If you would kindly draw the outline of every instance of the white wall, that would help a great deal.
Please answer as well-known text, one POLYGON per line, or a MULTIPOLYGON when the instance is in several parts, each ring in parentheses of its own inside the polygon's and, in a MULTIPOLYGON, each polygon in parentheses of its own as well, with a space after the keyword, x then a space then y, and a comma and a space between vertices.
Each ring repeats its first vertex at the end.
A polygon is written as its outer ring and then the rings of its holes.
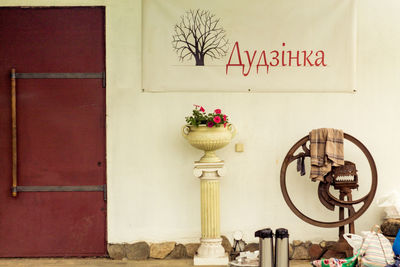
MULTIPOLYGON (((289 229, 291 239, 309 240, 336 239, 338 229, 324 229, 309 225, 297 218, 286 205, 280 192, 279 173, 283 158, 291 146, 313 128, 327 127, 340 128, 362 141, 374 156, 379 173, 378 197, 393 189, 399 190, 398 174, 400 139, 399 141, 400 56, 398 46, 400 39, 400 25, 398 21, 400 2, 396 0, 363 0, 358 3, 358 27, 357 94, 306 93, 262 93, 258 94, 236 93, 141 93, 141 1, 135 0, 89 1, 3 0, 0 5, 106 5, 107 23, 107 147, 108 177, 108 239, 110 243, 132 242, 140 240, 153 241, 174 240, 184 242, 197 241, 200 235, 200 207, 199 180, 192 175, 193 161, 199 159, 201 152, 191 147, 181 136, 180 130, 186 116, 191 112, 192 104, 200 104, 209 109, 220 108, 229 115, 239 132, 233 143, 217 153, 225 160, 228 173, 221 182, 221 233, 230 237, 234 230, 244 230, 246 241, 253 240, 254 231, 264 227, 285 227, 289 229), (234 153, 234 143, 241 141, 245 147, 245 153, 234 153)), ((311 216, 335 218, 325 213, 316 200, 316 185, 303 177, 292 181, 297 185, 293 189, 298 201, 311 216)), ((374 201, 369 210, 356 222, 356 231, 369 229, 373 224, 381 222, 383 214, 374 201)), ((360 173, 366 173, 365 166, 360 164, 360 173)))

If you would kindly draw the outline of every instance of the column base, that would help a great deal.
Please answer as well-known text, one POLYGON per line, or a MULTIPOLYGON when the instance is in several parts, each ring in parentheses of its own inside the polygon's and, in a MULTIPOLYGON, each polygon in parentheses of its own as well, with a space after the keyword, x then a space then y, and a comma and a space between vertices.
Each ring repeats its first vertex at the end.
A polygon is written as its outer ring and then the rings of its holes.
POLYGON ((229 258, 227 254, 221 244, 222 240, 221 238, 201 238, 200 240, 201 244, 194 258, 194 265, 228 265, 229 261, 229 258))
POLYGON ((225 256, 219 257, 200 257, 196 255, 194 257, 194 265, 223 265, 227 266, 229 263, 229 258, 227 254, 225 256))

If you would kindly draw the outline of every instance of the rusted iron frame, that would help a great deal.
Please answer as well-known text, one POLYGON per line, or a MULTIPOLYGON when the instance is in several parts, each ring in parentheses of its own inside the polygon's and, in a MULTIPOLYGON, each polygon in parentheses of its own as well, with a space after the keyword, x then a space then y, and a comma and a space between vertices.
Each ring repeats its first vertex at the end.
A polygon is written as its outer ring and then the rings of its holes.
POLYGON ((359 148, 367 158, 371 172, 371 184, 370 191, 361 199, 353 201, 350 198, 349 201, 342 201, 338 199, 340 204, 353 204, 364 202, 363 206, 346 219, 332 222, 326 222, 315 220, 303 214, 293 203, 287 191, 286 182, 286 171, 291 162, 303 156, 310 156, 308 148, 304 149, 309 138, 308 134, 297 142, 292 147, 287 154, 282 165, 280 175, 280 180, 281 190, 286 203, 289 207, 299 218, 308 223, 319 227, 330 228, 343 226, 352 223, 366 211, 371 204, 376 192, 377 186, 377 169, 373 158, 368 150, 359 140, 348 134, 344 133, 344 138, 351 142, 359 148), (293 154, 301 147, 305 150, 296 155, 293 154))

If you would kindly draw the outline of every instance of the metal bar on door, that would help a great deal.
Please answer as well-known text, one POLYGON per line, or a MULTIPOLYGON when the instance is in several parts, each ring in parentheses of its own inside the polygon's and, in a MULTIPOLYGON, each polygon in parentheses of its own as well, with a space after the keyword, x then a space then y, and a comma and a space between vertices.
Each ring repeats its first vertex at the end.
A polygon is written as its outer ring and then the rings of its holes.
POLYGON ((15 189, 17 186, 17 124, 16 103, 16 72, 15 68, 12 68, 11 71, 11 121, 12 143, 12 196, 15 197, 17 196, 17 192, 15 189))
POLYGON ((107 198, 107 186, 105 185, 83 185, 81 186, 16 186, 15 189, 16 192, 103 192, 104 198, 105 201, 107 198))
POLYGON ((12 67, 11 72, 11 116, 12 124, 11 122, 12 134, 12 196, 16 197, 18 192, 71 192, 78 191, 82 192, 87 191, 104 191, 104 200, 106 200, 107 189, 105 185, 95 186, 18 186, 17 175, 17 164, 18 160, 17 155, 17 136, 16 91, 16 79, 102 79, 102 85, 104 89, 106 85, 106 79, 105 72, 97 73, 16 73, 16 69, 12 67))
POLYGON ((104 89, 105 87, 105 81, 106 77, 105 76, 105 72, 101 72, 99 73, 17 73, 15 74, 15 78, 20 79, 102 79, 102 85, 104 89))

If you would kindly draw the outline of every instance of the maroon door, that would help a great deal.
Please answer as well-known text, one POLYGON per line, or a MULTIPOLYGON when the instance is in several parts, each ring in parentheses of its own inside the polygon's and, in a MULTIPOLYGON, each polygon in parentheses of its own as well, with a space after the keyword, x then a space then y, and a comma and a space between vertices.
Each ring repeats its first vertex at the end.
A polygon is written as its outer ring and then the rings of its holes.
POLYGON ((76 78, 72 79, 17 79, 16 82, 18 151, 18 186, 35 190, 42 189, 55 192, 18 192, 16 198, 11 195, 12 177, 11 114, 10 93, 11 88, 10 75, 11 68, 15 68, 17 73, 101 73, 105 70, 104 7, 80 7, 78 8, 0 8, 0 206, 0 257, 73 256, 106 255, 106 203, 102 191, 86 192, 74 191, 85 186, 103 186, 106 182, 105 139, 105 90, 101 79, 76 78), (68 187, 75 192, 60 192, 68 187))

